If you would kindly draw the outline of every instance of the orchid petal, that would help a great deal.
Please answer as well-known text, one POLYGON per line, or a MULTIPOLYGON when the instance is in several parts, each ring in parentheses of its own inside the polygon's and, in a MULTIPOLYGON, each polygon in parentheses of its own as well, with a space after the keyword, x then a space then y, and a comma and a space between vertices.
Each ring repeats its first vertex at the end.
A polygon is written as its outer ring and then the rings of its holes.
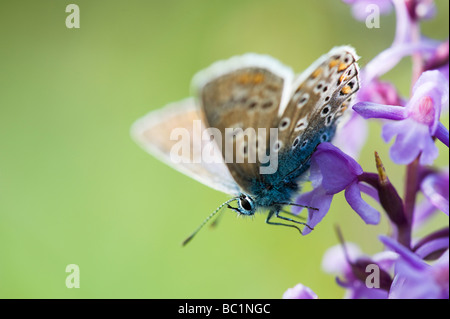
POLYGON ((357 183, 353 183, 346 188, 345 193, 345 197, 347 201, 354 211, 359 214, 362 219, 368 224, 378 224, 380 220, 380 213, 364 201, 361 196, 360 190, 357 183))
POLYGON ((380 118, 394 120, 402 120, 406 118, 406 111, 404 107, 400 106, 385 105, 369 102, 358 102, 353 106, 353 110, 355 111, 363 117, 367 119, 370 118, 380 118))
MULTIPOLYGON (((311 231, 310 227, 313 228, 324 218, 328 211, 330 207, 333 195, 328 195, 326 191, 323 187, 319 186, 312 191, 300 195, 296 200, 296 204, 306 206, 313 207, 317 209, 317 210, 308 209, 308 219, 306 223, 309 227, 303 228, 302 234, 305 235, 309 234, 311 231)), ((298 207, 293 207, 293 213, 296 214, 302 209, 298 207)))
POLYGON ((318 147, 312 158, 312 162, 315 162, 319 166, 323 177, 322 186, 327 190, 328 194, 335 194, 345 189, 350 184, 356 180, 357 176, 363 173, 361 166, 352 158, 344 153, 336 147, 330 143, 321 143, 318 147))
POLYGON ((290 288, 283 294, 283 299, 318 299, 318 296, 308 287, 300 283, 295 286, 296 287, 290 288))

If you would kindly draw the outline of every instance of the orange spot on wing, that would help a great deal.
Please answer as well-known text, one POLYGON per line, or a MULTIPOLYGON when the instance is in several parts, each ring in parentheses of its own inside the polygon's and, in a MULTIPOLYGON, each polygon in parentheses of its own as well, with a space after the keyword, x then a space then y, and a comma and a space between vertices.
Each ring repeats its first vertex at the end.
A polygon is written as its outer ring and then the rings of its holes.
POLYGON ((264 80, 264 75, 262 73, 258 73, 254 75, 253 79, 253 83, 256 84, 262 83, 264 80))
POLYGON ((319 68, 317 69, 313 72, 311 76, 313 77, 311 78, 317 78, 322 72, 323 71, 322 68, 319 68))
POLYGON ((264 74, 262 73, 251 74, 249 73, 244 73, 238 77, 238 82, 241 84, 259 84, 263 82, 264 80, 264 74))
POLYGON ((347 76, 344 74, 342 74, 339 79, 339 83, 341 83, 347 79, 347 76))
POLYGON ((331 61, 330 60, 329 67, 330 69, 337 65, 339 62, 340 61, 336 59, 331 61))
POLYGON ((238 79, 238 82, 242 84, 246 84, 250 82, 251 78, 249 74, 247 73, 243 73, 245 74, 240 75, 238 79))
POLYGON ((341 91, 343 94, 349 94, 351 91, 351 87, 347 85, 348 86, 344 86, 341 91))
POLYGON ((338 72, 340 72, 346 69, 347 67, 348 66, 344 63, 341 63, 338 68, 338 72))

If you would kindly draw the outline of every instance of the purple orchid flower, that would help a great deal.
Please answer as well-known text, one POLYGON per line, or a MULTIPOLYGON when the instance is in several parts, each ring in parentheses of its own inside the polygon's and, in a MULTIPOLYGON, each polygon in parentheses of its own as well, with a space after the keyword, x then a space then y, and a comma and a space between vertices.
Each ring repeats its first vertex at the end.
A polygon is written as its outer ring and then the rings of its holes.
MULTIPOLYGON (((445 47, 435 54, 438 45, 436 41, 422 39, 413 43, 410 38, 410 32, 413 22, 408 11, 409 9, 404 0, 386 0, 382 1, 364 0, 343 0, 352 6, 354 15, 364 20, 368 13, 366 11, 369 5, 375 5, 379 8, 381 13, 388 13, 394 4, 397 20, 397 25, 394 42, 391 47, 385 50, 379 54, 360 71, 361 87, 356 96, 356 101, 372 102, 380 104, 393 105, 400 105, 404 106, 406 103, 399 95, 395 87, 391 83, 379 81, 379 77, 386 73, 399 63, 404 57, 418 52, 436 56, 430 65, 436 65, 436 61, 442 65, 442 63, 445 47)), ((359 116, 352 112, 350 119, 345 125, 345 129, 338 130, 333 143, 356 159, 362 147, 366 141, 367 123, 359 116)))
MULTIPOLYGON (((320 222, 329 210, 333 195, 345 190, 345 198, 350 205, 360 216, 367 224, 378 224, 380 219, 380 213, 364 201, 361 196, 361 190, 373 196, 373 192, 367 191, 368 185, 360 186, 360 178, 364 173, 361 167, 354 159, 347 155, 330 143, 321 143, 317 148, 311 159, 310 179, 314 190, 300 195, 296 200, 296 204, 317 208, 319 211, 309 209, 308 219, 307 224, 312 228, 320 222)), ((294 207, 293 212, 298 214, 302 208, 294 207)), ((306 227, 303 231, 304 236, 312 230, 306 227)))
POLYGON ((422 259, 431 261, 440 258, 449 248, 449 227, 445 227, 436 231, 435 231, 421 239, 412 247, 412 251, 422 259))
POLYGON ((393 42, 392 47, 398 46, 410 42, 411 38, 411 30, 413 27, 413 21, 416 19, 413 19, 411 13, 414 9, 413 10, 414 6, 408 6, 407 1, 403 0, 391 0, 395 8, 396 18, 396 25, 395 38, 393 42))
POLYGON ((416 0, 412 1, 404 1, 407 7, 409 15, 410 15, 411 19, 415 20, 426 19, 430 19, 434 17, 436 13, 436 9, 435 5, 434 0, 416 0))
POLYGON ((347 290, 344 299, 386 299, 388 296, 388 289, 391 283, 390 275, 388 275, 397 257, 394 253, 387 251, 382 252, 370 257, 364 255, 356 244, 352 243, 345 243, 331 247, 325 253, 322 262, 322 269, 326 272, 337 276, 336 280, 339 285, 347 290), (366 270, 367 265, 377 265, 382 271, 386 280, 383 286, 378 288, 367 285, 366 280, 369 274, 366 270))
POLYGON ((449 171, 448 167, 440 170, 430 167, 424 167, 420 166, 418 174, 418 191, 420 190, 424 197, 415 207, 412 216, 412 230, 415 231, 422 228, 431 217, 439 211, 449 215, 449 171))
POLYGON ((283 299, 318 299, 318 296, 308 287, 304 285, 300 283, 298 284, 292 288, 287 289, 287 290, 283 295, 283 299))
POLYGON ((435 69, 440 71, 443 75, 447 81, 447 88, 449 84, 448 82, 449 80, 449 39, 437 45, 436 48, 426 62, 424 66, 424 70, 433 70, 435 69))
MULTIPOLYGON (((361 87, 357 97, 359 101, 365 101, 378 102, 375 100, 366 100, 362 97, 379 96, 380 94, 376 92, 372 93, 373 90, 376 89, 383 93, 387 101, 391 101, 395 99, 396 93, 393 92, 394 89, 392 84, 390 88, 386 86, 379 88, 372 83, 372 82, 388 72, 392 69, 405 57, 418 53, 430 56, 430 68, 431 68, 438 63, 440 67, 446 61, 441 61, 446 58, 441 56, 445 54, 439 51, 445 51, 445 47, 437 51, 440 45, 438 42, 427 39, 421 39, 420 41, 412 43, 404 39, 404 36, 396 35, 397 40, 395 40, 392 46, 383 51, 376 56, 363 67, 361 71, 361 87), (436 56, 435 59, 431 57, 436 56)), ((390 104, 389 102, 379 104, 390 104)))
POLYGON ((357 95, 357 100, 360 101, 371 102, 379 104, 390 105, 399 105, 403 106, 407 103, 400 96, 397 91, 394 85, 388 82, 380 80, 376 78, 369 82, 365 84, 361 90, 357 95))
POLYGON ((387 14, 391 12, 392 8, 392 4, 391 0, 341 0, 344 2, 352 6, 352 13, 355 18, 360 21, 364 21, 368 15, 371 11, 372 6, 376 5, 381 15, 382 14, 387 14))
POLYGON ((420 187, 423 193, 427 199, 432 205, 446 214, 449 215, 449 174, 448 170, 443 172, 431 174, 424 178, 422 182, 420 187))
POLYGON ((432 137, 436 137, 446 145, 449 146, 449 132, 439 121, 440 115, 442 108, 448 101, 448 89, 445 85, 446 81, 440 72, 435 70, 425 72, 421 75, 413 89, 413 93, 411 98, 405 107, 399 106, 385 105, 369 102, 360 102, 353 106, 354 110, 365 118, 380 118, 394 121, 387 124, 383 127, 382 137, 387 142, 397 135, 396 140, 390 151, 391 157, 396 164, 409 164, 420 155, 420 162, 422 165, 431 164, 438 155, 438 150, 432 137))
MULTIPOLYGON (((441 114, 448 110, 449 56, 449 40, 437 41, 423 36, 420 31, 420 20, 432 18, 437 11, 433 0, 341 0, 352 6, 352 12, 356 19, 365 21, 376 5, 380 13, 386 14, 394 7, 396 16, 396 29, 392 45, 380 53, 360 70, 361 86, 348 121, 343 125, 346 129, 338 131, 333 142, 339 149, 328 143, 320 144, 311 158, 310 180, 313 190, 299 196, 296 200, 297 204, 319 208, 308 212, 308 226, 315 227, 328 212, 334 195, 344 190, 346 200, 368 225, 377 223, 380 217, 378 212, 362 199, 361 193, 368 194, 378 202, 391 222, 390 237, 380 236, 387 250, 372 256, 363 255, 356 245, 345 243, 340 234, 341 245, 329 249, 325 254, 322 265, 325 272, 336 274, 336 283, 346 289, 346 298, 449 298, 449 228, 447 224, 423 237, 414 239, 415 231, 427 221, 431 215, 440 210, 449 215, 449 172, 423 165, 432 164, 438 155, 437 139, 449 148, 449 131, 440 121, 441 114), (403 198, 390 181, 379 156, 375 151, 377 173, 364 172, 355 159, 365 141, 367 126, 367 121, 360 120, 369 118, 384 119, 382 135, 385 142, 396 139, 390 148, 390 156, 396 164, 408 164, 405 189, 403 198), (412 78, 413 88, 409 99, 401 98, 394 84, 381 80, 381 76, 393 69, 403 58, 410 56, 413 60, 412 78), (374 264, 380 268, 380 289, 373 289, 367 282, 367 267, 374 264), (424 198, 417 206, 416 203, 420 192, 424 198)), ((308 288, 300 284, 284 293, 286 298, 309 298, 312 294, 308 288)), ((299 212, 301 208, 293 207, 293 213, 299 212)), ((310 229, 305 227, 303 234, 309 233, 310 229)))
POLYGON ((399 257, 395 264, 395 276, 389 294, 389 298, 394 299, 449 299, 449 253, 448 249, 432 266, 423 261, 419 256, 389 237, 381 236, 380 239, 386 246, 397 253, 399 257))
POLYGON ((394 86, 386 82, 379 82, 379 77, 388 72, 400 62, 404 57, 419 53, 425 55, 430 55, 430 66, 427 70, 433 69, 438 63, 440 68, 445 62, 446 57, 448 64, 448 45, 447 48, 447 55, 445 56, 445 44, 439 50, 440 42, 423 38, 411 41, 411 31, 413 28, 413 20, 409 11, 416 10, 423 11, 424 8, 428 8, 433 5, 425 3, 431 1, 407 1, 415 4, 408 4, 403 0, 393 0, 387 2, 392 2, 395 8, 397 22, 394 41, 390 47, 380 53, 367 64, 361 71, 361 88, 358 93, 356 101, 375 102, 373 103, 392 105, 404 105, 404 103, 398 95, 394 86))

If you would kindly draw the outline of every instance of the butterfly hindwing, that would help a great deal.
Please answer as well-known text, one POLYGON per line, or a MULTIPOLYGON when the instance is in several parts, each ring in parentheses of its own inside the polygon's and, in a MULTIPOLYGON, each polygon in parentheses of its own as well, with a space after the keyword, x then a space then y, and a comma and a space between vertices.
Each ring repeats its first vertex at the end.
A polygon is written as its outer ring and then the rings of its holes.
POLYGON ((193 97, 178 102, 172 103, 161 109, 149 113, 135 122, 131 129, 131 134, 134 140, 146 151, 172 167, 214 189, 230 194, 235 195, 239 194, 239 188, 234 181, 222 159, 219 150, 215 153, 211 152, 216 157, 207 162, 201 159, 202 154, 208 148, 213 150, 215 146, 214 142, 202 139, 202 133, 206 128, 202 124, 202 113, 200 108, 193 97))

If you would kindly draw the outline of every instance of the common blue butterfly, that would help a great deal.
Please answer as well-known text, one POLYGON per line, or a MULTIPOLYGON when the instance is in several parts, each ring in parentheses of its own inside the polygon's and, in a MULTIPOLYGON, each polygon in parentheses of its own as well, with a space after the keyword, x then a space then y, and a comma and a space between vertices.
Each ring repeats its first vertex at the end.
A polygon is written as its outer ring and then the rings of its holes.
POLYGON ((270 56, 250 53, 217 62, 194 76, 193 85, 197 98, 190 98, 171 104, 160 110, 151 112, 133 124, 131 132, 135 140, 147 151, 176 169, 213 188, 233 196, 214 211, 184 242, 185 245, 208 220, 226 206, 240 214, 249 216, 260 210, 269 211, 265 223, 294 227, 301 231, 295 224, 309 225, 280 214, 285 205, 295 205, 291 198, 300 190, 299 183, 309 168, 311 156, 319 143, 332 140, 336 129, 338 119, 348 107, 359 86, 357 55, 351 46, 336 47, 313 63, 306 71, 296 77, 291 69, 270 56), (270 156, 277 161, 248 160, 251 154, 270 156), (254 135, 261 129, 268 131, 275 129, 276 135, 254 135), (276 169, 268 173, 261 173, 263 169, 276 162, 276 169), (188 136, 181 144, 177 136, 188 136), (230 142, 234 153, 228 158, 230 142), (273 222, 273 218, 294 223, 273 222), (230 132, 229 128, 240 129, 239 133, 230 132), (209 160, 201 160, 205 154, 209 154, 209 160), (242 155, 244 160, 238 160, 238 153, 242 155), (204 138, 205 129, 208 133, 209 138, 204 138), (232 207, 234 201, 238 206, 232 207))

